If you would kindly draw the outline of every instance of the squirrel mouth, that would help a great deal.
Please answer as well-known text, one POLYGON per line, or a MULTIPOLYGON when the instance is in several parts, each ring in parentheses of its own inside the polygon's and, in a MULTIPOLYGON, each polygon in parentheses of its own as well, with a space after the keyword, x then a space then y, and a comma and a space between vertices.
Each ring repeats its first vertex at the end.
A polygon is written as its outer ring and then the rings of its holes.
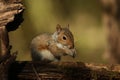
POLYGON ((74 58, 75 58, 76 54, 76 51, 72 51, 69 53, 63 53, 63 56, 67 56, 68 55, 74 58))

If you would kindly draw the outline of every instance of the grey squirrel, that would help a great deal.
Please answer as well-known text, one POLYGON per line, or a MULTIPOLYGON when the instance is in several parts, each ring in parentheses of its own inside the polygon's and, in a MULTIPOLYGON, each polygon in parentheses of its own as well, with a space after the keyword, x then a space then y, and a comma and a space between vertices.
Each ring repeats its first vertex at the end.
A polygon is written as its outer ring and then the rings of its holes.
POLYGON ((58 24, 57 23, 56 30, 53 34, 45 33, 39 35, 34 38, 33 39, 31 43, 31 47, 30 45, 31 51, 31 56, 33 61, 45 61, 43 60, 52 61, 59 61, 61 58, 61 56, 69 55, 73 57, 75 57, 76 53, 76 51, 74 45, 74 38, 72 33, 69 29, 69 26, 68 26, 64 28, 60 27, 62 26, 58 24))

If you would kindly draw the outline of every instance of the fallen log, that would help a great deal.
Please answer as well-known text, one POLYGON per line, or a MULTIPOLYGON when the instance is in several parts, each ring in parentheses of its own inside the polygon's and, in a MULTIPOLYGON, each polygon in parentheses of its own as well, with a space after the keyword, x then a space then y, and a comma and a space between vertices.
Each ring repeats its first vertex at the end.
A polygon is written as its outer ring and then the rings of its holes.
POLYGON ((56 63, 58 62, 50 63, 34 62, 30 62, 24 61, 26 62, 17 62, 13 63, 9 69, 9 79, 11 80, 15 79, 16 80, 120 80, 120 72, 119 74, 120 69, 120 65, 114 65, 114 67, 111 71, 110 65, 106 64, 97 64, 77 62, 60 62, 56 63))

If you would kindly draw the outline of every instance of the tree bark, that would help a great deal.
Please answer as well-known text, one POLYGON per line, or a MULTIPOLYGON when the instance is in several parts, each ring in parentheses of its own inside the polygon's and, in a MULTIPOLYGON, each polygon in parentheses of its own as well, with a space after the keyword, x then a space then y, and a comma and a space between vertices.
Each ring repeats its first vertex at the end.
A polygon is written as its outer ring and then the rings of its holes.
MULTIPOLYGON (((1 45, 1 49, 0 52, 1 50, 0 57, 7 55, 5 54, 8 54, 10 46, 9 43, 8 31, 10 27, 11 29, 11 26, 14 26, 12 27, 17 26, 12 24, 15 24, 16 23, 13 23, 15 18, 17 18, 14 16, 21 13, 19 12, 22 12, 24 7, 23 6, 20 2, 22 1, 20 0, 0 0, 0 39, 1 43, 0 41, 1 45)), ((18 22, 19 24, 21 23, 19 22, 18 22)))
POLYGON ((10 47, 9 42, 8 31, 11 31, 17 29, 20 24, 23 20, 24 19, 20 16, 22 16, 22 12, 24 8, 21 2, 23 0, 0 0, 0 80, 8 80, 8 70, 11 63, 15 61, 16 56, 17 52, 13 53, 11 56, 10 52, 11 46, 10 47))

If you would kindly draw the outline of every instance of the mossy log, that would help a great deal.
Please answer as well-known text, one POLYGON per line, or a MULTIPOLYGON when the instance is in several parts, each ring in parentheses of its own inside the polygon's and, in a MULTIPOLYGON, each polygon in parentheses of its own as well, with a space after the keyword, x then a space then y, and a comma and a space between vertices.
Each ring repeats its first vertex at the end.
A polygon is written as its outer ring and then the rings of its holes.
POLYGON ((15 79, 16 80, 120 80, 120 72, 119 74, 120 69, 120 65, 116 65, 115 64, 114 69, 111 70, 110 66, 109 65, 101 64, 93 64, 78 62, 57 62, 59 63, 55 62, 51 63, 33 62, 16 62, 12 64, 9 70, 9 79, 11 80, 15 79))

